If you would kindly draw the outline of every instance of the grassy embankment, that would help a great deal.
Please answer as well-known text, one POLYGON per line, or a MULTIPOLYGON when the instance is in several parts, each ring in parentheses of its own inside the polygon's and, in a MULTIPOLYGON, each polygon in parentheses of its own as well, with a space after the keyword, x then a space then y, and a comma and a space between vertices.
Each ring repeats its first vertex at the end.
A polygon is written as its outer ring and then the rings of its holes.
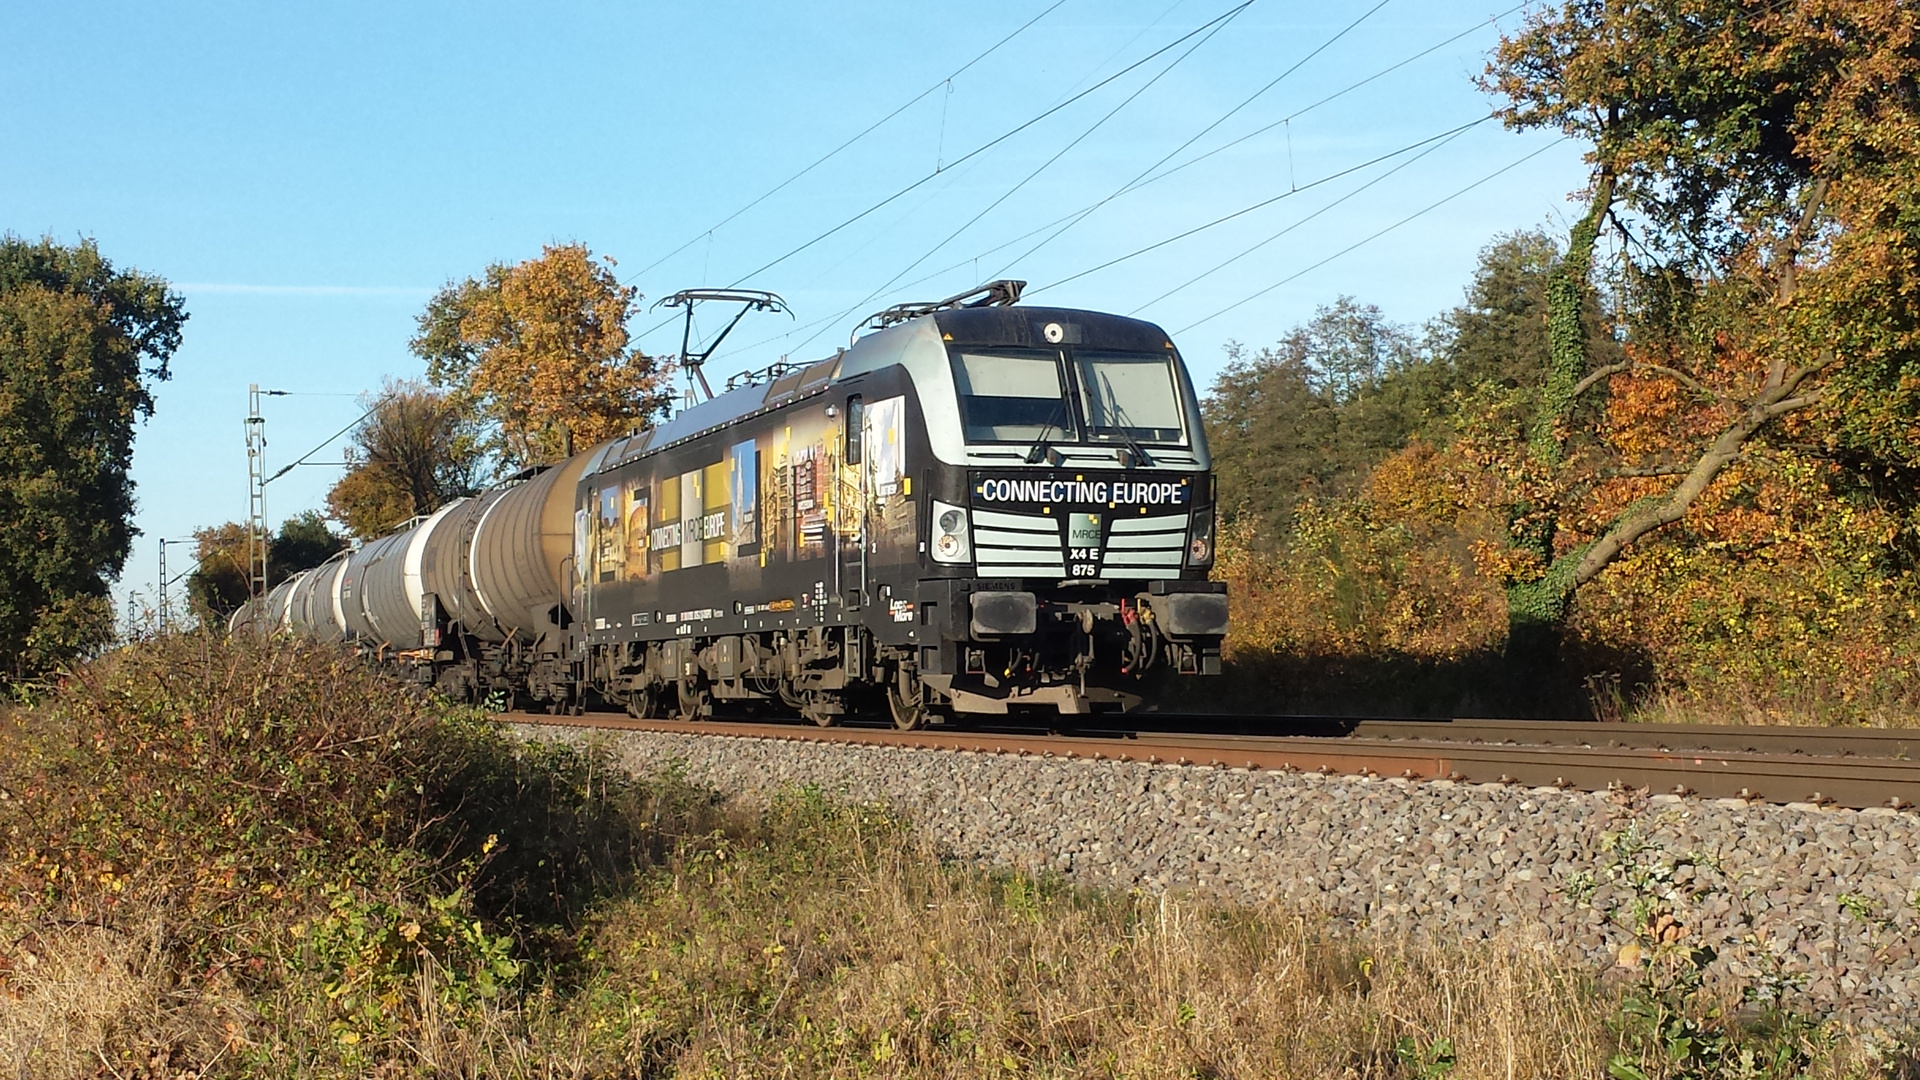
POLYGON ((736 810, 671 775, 633 780, 590 753, 511 743, 477 715, 424 701, 329 650, 176 636, 82 669, 63 690, 0 719, 0 1076, 389 1076, 1599 1076, 1618 1054, 1616 1075, 1862 1075, 1871 1064, 1840 1032, 1804 1021, 1745 1027, 1691 986, 1685 952, 1649 942, 1653 962, 1618 986, 1511 941, 1425 942, 1387 928, 1350 928, 1303 912, 1074 889, 1061 882, 952 864, 885 811, 791 791, 764 814, 736 810))

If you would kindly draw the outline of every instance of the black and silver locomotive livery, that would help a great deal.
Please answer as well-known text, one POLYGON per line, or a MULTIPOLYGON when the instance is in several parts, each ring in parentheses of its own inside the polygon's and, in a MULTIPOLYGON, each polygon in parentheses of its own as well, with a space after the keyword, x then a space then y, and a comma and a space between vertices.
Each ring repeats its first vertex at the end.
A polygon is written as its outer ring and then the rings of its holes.
POLYGON ((648 428, 464 501, 279 586, 257 619, 315 636, 350 639, 414 665, 449 691, 470 696, 501 690, 567 708, 596 697, 640 716, 702 716, 720 703, 785 705, 823 724, 883 698, 898 726, 1032 709, 1078 714, 1133 706, 1146 673, 1216 674, 1228 616, 1224 586, 1208 581, 1214 545, 1212 472, 1193 387, 1176 348, 1160 328, 1146 322, 1088 311, 1009 305, 932 309, 869 334, 829 359, 724 393, 648 428))

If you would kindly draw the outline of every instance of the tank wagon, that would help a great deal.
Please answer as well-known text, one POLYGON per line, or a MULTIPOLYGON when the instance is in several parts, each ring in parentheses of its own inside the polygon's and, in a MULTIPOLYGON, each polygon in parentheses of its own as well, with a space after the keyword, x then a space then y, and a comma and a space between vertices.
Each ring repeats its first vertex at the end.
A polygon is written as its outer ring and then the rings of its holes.
POLYGON ((656 425, 515 478, 281 584, 252 624, 345 641, 410 666, 451 694, 471 698, 501 691, 567 710, 596 697, 639 716, 707 716, 717 702, 783 704, 822 724, 882 698, 898 726, 1032 709, 1071 714, 1124 709, 1139 703, 1141 677, 1158 669, 1191 676, 1217 674, 1228 612, 1224 586, 1207 580, 1213 556, 1214 485, 1196 397, 1176 347, 1157 325, 1085 310, 1004 305, 927 309, 866 335, 831 358, 732 389, 656 425))

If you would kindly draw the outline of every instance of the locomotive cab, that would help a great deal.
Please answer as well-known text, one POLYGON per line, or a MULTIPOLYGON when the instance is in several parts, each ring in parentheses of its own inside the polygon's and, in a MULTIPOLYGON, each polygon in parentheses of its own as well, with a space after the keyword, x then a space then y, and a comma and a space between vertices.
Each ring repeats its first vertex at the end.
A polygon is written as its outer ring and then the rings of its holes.
POLYGON ((1135 319, 1068 309, 997 307, 940 311, 861 341, 842 362, 843 379, 860 371, 863 347, 889 335, 904 338, 887 349, 913 377, 925 428, 927 463, 914 622, 927 631, 905 642, 921 699, 897 704, 929 710, 936 701, 957 713, 999 713, 1032 706, 1073 713, 1133 706, 1141 677, 1160 668, 1187 675, 1217 674, 1227 617, 1225 587, 1206 580, 1213 556, 1213 488, 1197 400, 1179 353, 1159 328, 1135 319))

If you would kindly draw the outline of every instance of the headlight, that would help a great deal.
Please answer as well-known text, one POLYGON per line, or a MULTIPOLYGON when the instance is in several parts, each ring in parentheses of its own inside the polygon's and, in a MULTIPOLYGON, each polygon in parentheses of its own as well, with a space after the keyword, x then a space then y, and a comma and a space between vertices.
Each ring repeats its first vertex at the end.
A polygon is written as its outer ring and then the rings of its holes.
POLYGON ((1210 566, 1214 555, 1213 532, 1214 528, 1214 508, 1208 507, 1194 511, 1190 526, 1190 537, 1187 555, 1187 565, 1194 568, 1204 568, 1210 566))
POLYGON ((934 560, 941 563, 963 563, 971 560, 971 545, 965 509, 935 500, 932 505, 932 529, 933 537, 929 549, 934 560))

